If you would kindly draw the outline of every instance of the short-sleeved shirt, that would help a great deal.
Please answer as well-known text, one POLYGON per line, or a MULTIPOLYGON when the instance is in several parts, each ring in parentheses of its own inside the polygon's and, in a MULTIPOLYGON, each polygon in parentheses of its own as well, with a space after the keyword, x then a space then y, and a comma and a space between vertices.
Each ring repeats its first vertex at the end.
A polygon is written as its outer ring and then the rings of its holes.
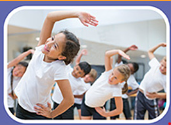
MULTIPOLYGON (((165 75, 161 73, 159 68, 161 64, 159 62, 156 58, 152 58, 154 59, 151 59, 149 63, 150 69, 145 75, 141 83, 139 88, 143 90, 145 94, 147 92, 154 93, 152 92, 157 92, 164 89, 165 93, 166 91, 166 75, 165 75)), ((150 99, 147 97, 146 97, 146 98, 150 99)))
POLYGON ((111 71, 107 71, 103 73, 102 74, 93 84, 90 89, 86 92, 85 97, 85 104, 90 107, 94 108, 95 107, 99 107, 104 106, 105 102, 110 99, 114 97, 121 97, 122 95, 122 88, 121 84, 113 85, 109 84, 108 81, 110 73, 112 73, 113 70, 109 70, 111 71))
MULTIPOLYGON (((132 74, 131 74, 127 81, 128 86, 132 88, 132 90, 134 90, 138 88, 139 86, 139 85, 135 79, 134 75, 132 74)), ((115 66, 116 67, 123 64, 122 60, 120 63, 116 63, 115 66)), ((123 94, 122 97, 122 98, 126 98, 124 99, 128 98, 128 95, 127 94, 123 94)), ((124 86, 125 82, 124 83, 123 81, 122 86, 124 86)))
POLYGON ((59 60, 54 61, 50 63, 44 62, 44 55, 41 50, 44 46, 45 45, 40 45, 42 46, 37 47, 31 60, 25 73, 21 79, 15 90, 15 92, 18 97, 18 101, 21 106, 26 110, 30 112, 35 112, 34 109, 34 105, 35 107, 37 103, 44 104, 42 105, 47 106, 47 102, 50 102, 50 93, 53 86, 56 80, 59 80, 68 79, 67 75, 66 74, 66 69, 65 71, 66 66, 64 62, 59 60))
MULTIPOLYGON (((69 81, 71 86, 72 92, 74 95, 81 95, 87 90, 84 83, 81 78, 75 78, 72 74, 73 69, 69 64, 66 69, 68 73, 67 73, 69 81)), ((54 92, 52 97, 53 101, 54 101, 58 104, 60 104, 63 99, 63 97, 59 87, 58 86, 57 84, 54 89, 54 92)))
MULTIPOLYGON (((8 95, 11 94, 12 90, 11 85, 11 75, 12 67, 10 68, 7 69, 8 76, 6 77, 8 77, 7 80, 8 78, 7 85, 8 88, 7 89, 8 94, 7 92, 8 96, 7 94, 8 107, 10 108, 14 107, 14 101, 12 97, 8 95)), ((21 78, 22 77, 17 77, 13 76, 13 92, 16 87, 21 78)))
MULTIPOLYGON (((74 92, 74 95, 81 95, 81 93, 85 93, 91 87, 91 84, 90 83, 86 83, 84 81, 83 78, 81 79, 84 84, 85 90, 82 91, 78 90, 74 92), (85 90, 86 90, 86 91, 85 90)), ((76 104, 82 104, 82 98, 75 98, 75 102, 76 104)))

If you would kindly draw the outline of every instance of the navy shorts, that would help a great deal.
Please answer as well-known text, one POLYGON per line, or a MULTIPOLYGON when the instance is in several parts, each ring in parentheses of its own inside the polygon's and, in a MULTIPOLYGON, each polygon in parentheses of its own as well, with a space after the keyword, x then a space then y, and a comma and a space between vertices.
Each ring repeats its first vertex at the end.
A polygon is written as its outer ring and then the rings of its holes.
POLYGON ((76 106, 77 110, 81 109, 81 104, 74 103, 74 109, 76 106))
POLYGON ((156 99, 150 100, 145 97, 143 93, 139 91, 136 98, 135 102, 134 117, 135 120, 143 120, 145 115, 146 111, 148 111, 148 117, 149 119, 153 119, 159 116, 158 100, 156 99))
MULTIPOLYGON (((58 115, 58 116, 53 119, 55 119, 60 120, 58 119, 72 120, 74 119, 74 106, 71 106, 70 108, 60 115, 58 115)), ((54 109, 60 105, 54 102, 54 109)))
POLYGON ((38 119, 39 120, 40 119, 41 120, 45 119, 43 120, 49 120, 47 119, 52 120, 49 118, 47 118, 43 116, 39 115, 38 115, 35 113, 30 112, 24 109, 18 104, 17 107, 16 113, 16 117, 22 119, 34 119, 34 120, 38 119))
POLYGON ((93 116, 93 120, 106 120, 106 117, 101 116, 95 109, 96 108, 92 108, 86 105, 85 102, 85 97, 84 97, 82 102, 81 109, 81 116, 93 116))

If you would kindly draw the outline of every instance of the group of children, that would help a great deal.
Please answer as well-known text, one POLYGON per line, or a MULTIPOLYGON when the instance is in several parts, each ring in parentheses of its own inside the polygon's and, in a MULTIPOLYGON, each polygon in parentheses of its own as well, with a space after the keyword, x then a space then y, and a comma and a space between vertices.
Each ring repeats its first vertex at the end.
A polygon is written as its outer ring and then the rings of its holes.
POLYGON ((71 64, 80 49, 80 44, 78 38, 72 33, 68 31, 62 31, 51 37, 51 33, 55 22, 69 18, 78 18, 84 26, 89 26, 87 25, 97 26, 98 22, 95 17, 86 12, 70 11, 55 11, 48 14, 45 20, 41 31, 39 43, 35 50, 29 50, 19 56, 8 64, 8 102, 10 111, 14 114, 13 107, 13 102, 17 97, 18 103, 15 116, 21 119, 74 119, 74 107, 77 107, 80 119, 84 120, 97 119, 106 119, 106 117, 111 117, 119 115, 124 111, 125 113, 126 119, 131 119, 130 109, 125 109, 129 107, 127 97, 138 92, 136 100, 134 115, 134 119, 144 119, 144 114, 146 110, 148 110, 150 119, 159 116, 156 98, 166 98, 166 93, 156 93, 162 89, 166 90, 166 57, 159 63, 153 54, 156 49, 162 46, 166 48, 166 43, 162 43, 151 49, 148 52, 150 60, 149 64, 151 68, 146 74, 140 86, 137 83, 133 75, 138 69, 138 65, 134 63, 123 64, 121 60, 122 57, 129 60, 131 58, 125 53, 129 50, 136 50, 137 46, 133 45, 124 51, 120 50, 110 50, 105 53, 105 72, 96 80, 97 73, 93 70, 88 62, 80 62, 81 56, 87 53, 85 50, 81 52, 76 61, 76 65, 72 69, 71 64), (30 53, 34 53, 28 67, 19 62, 30 53), (104 107, 105 103, 111 99, 111 111, 106 111, 104 107), (113 69, 112 67, 112 58, 114 55, 118 55, 117 63, 113 69), (50 97, 51 90, 54 84, 56 84, 52 98, 54 105, 52 109, 51 105, 51 95, 50 97), (131 86, 134 91, 128 93, 128 86, 131 86), (88 82, 94 82, 92 86, 88 82))

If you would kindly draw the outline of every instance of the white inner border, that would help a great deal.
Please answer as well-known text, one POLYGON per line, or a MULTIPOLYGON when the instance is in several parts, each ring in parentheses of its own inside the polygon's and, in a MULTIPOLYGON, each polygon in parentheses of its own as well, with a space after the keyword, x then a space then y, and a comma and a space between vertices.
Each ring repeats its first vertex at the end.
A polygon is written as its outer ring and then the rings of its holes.
POLYGON ((9 14, 6 19, 4 25, 4 104, 6 111, 11 118, 18 122, 23 123, 56 123, 54 124, 61 123, 71 123, 69 124, 76 123, 100 123, 104 124, 111 123, 133 123, 144 123, 144 124, 157 122, 158 121, 164 117, 167 112, 169 108, 170 102, 170 70, 169 72, 170 66, 170 27, 168 19, 164 13, 160 10, 157 8, 150 6, 52 6, 23 6, 15 9, 10 13, 9 14), (87 9, 125 9, 140 10, 138 9, 150 10, 154 11, 162 16, 166 24, 166 37, 167 49, 166 47, 167 55, 167 83, 167 100, 166 107, 162 114, 160 114, 160 116, 152 120, 22 120, 12 115, 8 109, 7 100, 7 91, 6 93, 7 87, 7 67, 6 69, 7 61, 7 57, 8 53, 7 48, 7 42, 8 38, 7 28, 9 21, 9 20, 13 15, 19 11, 26 9, 31 9, 29 10, 36 9, 47 9, 51 10, 52 9, 57 9, 55 8, 62 9, 75 9, 73 10, 80 9, 78 10, 87 9))

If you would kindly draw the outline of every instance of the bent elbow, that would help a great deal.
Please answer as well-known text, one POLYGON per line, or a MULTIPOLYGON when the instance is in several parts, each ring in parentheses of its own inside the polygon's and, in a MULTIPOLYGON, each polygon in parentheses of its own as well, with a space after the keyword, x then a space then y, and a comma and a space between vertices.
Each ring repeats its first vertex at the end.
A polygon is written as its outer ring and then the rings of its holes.
POLYGON ((67 99, 67 101, 69 105, 73 105, 74 103, 74 96, 69 96, 71 97, 67 99))

